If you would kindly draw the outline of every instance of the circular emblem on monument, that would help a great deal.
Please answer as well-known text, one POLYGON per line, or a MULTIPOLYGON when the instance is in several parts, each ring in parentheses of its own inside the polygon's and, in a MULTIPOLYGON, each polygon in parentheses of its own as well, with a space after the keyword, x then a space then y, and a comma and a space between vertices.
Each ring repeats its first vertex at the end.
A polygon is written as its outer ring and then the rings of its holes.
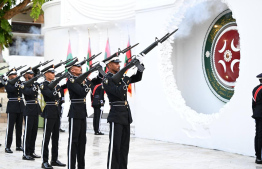
POLYGON ((239 35, 236 22, 232 17, 232 13, 230 10, 226 10, 219 15, 211 24, 205 38, 202 57, 203 69, 207 83, 212 92, 218 97, 221 101, 228 102, 234 93, 234 88, 236 80, 239 75, 240 51, 239 35))

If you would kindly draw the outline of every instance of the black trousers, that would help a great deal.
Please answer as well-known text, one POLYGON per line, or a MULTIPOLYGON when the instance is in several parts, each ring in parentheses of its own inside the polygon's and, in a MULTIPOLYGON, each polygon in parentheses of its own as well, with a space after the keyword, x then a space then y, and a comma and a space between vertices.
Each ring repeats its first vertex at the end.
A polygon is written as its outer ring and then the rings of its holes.
POLYGON ((33 153, 34 153, 35 149, 35 143, 37 135, 38 127, 38 116, 24 116, 25 120, 24 138, 24 144, 23 142, 24 150, 24 155, 29 155, 33 153))
POLYGON ((100 107, 93 107, 94 109, 93 125, 93 128, 95 133, 99 133, 100 131, 100 122, 102 115, 103 112, 100 110, 100 107))
POLYGON ((257 119, 255 120, 256 122, 256 126, 255 141, 255 153, 257 154, 255 154, 258 159, 261 159, 262 143, 262 119, 257 119))
POLYGON ((22 128, 23 118, 23 114, 21 113, 7 113, 8 119, 6 133, 5 148, 10 148, 12 143, 13 137, 13 135, 14 125, 16 129, 16 147, 20 147, 22 146, 21 144, 22 128))
POLYGON ((48 162, 49 149, 48 148, 49 143, 51 135, 52 135, 52 154, 51 159, 52 161, 56 161, 58 157, 58 150, 59 132, 60 122, 60 118, 45 118, 45 122, 43 135, 42 148, 42 154, 43 162, 48 162))
POLYGON ((76 160, 77 158, 78 165, 77 169, 84 169, 85 167, 85 158, 86 138, 86 118, 83 119, 69 118, 69 130, 68 149, 68 165, 67 165, 69 169, 75 169, 76 167, 76 160))
POLYGON ((107 165, 107 169, 127 169, 128 157, 129 150, 130 134, 130 125, 123 125, 112 122, 110 122, 110 126, 109 141, 110 141, 109 145, 108 158, 107 165))

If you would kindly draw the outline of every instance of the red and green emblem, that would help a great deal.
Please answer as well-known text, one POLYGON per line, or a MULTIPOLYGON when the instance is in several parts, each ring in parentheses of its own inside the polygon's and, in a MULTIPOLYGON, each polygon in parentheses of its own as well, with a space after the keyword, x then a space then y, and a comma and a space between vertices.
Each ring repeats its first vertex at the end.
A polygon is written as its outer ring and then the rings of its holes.
POLYGON ((232 17, 232 12, 228 10, 222 13, 212 22, 206 35, 204 44, 202 57, 203 59, 203 65, 205 77, 211 91, 221 100, 225 102, 229 101, 232 96, 233 96, 235 83, 239 75, 240 52, 239 35, 236 22, 232 17))

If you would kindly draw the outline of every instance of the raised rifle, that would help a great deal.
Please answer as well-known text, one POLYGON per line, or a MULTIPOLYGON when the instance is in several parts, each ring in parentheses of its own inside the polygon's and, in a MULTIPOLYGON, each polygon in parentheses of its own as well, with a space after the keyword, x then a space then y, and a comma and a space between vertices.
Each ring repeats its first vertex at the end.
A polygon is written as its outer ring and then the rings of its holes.
POLYGON ((39 64, 33 67, 32 66, 32 71, 36 73, 37 73, 37 69, 40 67, 45 65, 53 61, 53 59, 48 61, 47 61, 43 63, 40 62, 39 64))
POLYGON ((78 64, 82 66, 83 65, 87 62, 90 62, 91 61, 102 53, 101 51, 100 53, 99 53, 96 55, 94 55, 87 59, 85 57, 84 60, 79 63, 78 64))
POLYGON ((60 62, 61 63, 59 63, 55 65, 54 64, 54 69, 55 69, 61 66, 61 65, 65 65, 74 60, 76 58, 71 58, 73 59, 69 59, 63 62, 62 63, 62 59, 60 62))
MULTIPOLYGON (((29 86, 34 83, 37 79, 43 76, 44 76, 44 72, 50 68, 54 67, 54 65, 50 65, 46 67, 40 71, 42 73, 40 73, 34 77, 27 81, 22 85, 26 86, 29 86)), ((50 61, 47 63, 46 63, 47 65, 50 61)))
MULTIPOLYGON (((104 77, 105 73, 103 70, 102 66, 97 62, 95 62, 99 64, 96 64, 94 67, 94 64, 92 64, 93 66, 87 71, 76 78, 75 81, 76 82, 80 84, 88 77, 88 75, 97 70, 98 70, 104 77)), ((90 61, 102 53, 100 52, 99 54, 95 55, 94 55, 90 58, 92 58, 90 61)))
POLYGON ((4 66, 0 68, 0 70, 2 70, 9 67, 10 66, 4 66))
POLYGON ((65 71, 65 70, 61 72, 56 74, 55 77, 58 78, 62 76, 62 75, 65 71))
MULTIPOLYGON (((106 74, 103 69, 103 68, 99 62, 95 62, 94 64, 90 65, 90 69, 86 72, 81 75, 77 78, 76 77, 75 82, 79 83, 80 85, 84 80, 84 79, 88 77, 88 75, 92 73, 93 72, 98 70, 101 75, 103 76, 107 75, 106 74)), ((107 58, 102 61, 104 63, 111 59, 112 58, 116 56, 120 55, 120 53, 124 53, 123 54, 130 50, 139 44, 139 43, 136 44, 132 46, 129 46, 126 48, 122 50, 119 47, 118 52, 114 53, 114 54, 107 58)))
POLYGON ((48 84, 48 88, 52 90, 52 88, 53 90, 55 86, 63 79, 67 77, 68 77, 69 73, 67 72, 65 73, 59 77, 59 78, 52 82, 53 83, 48 84))
POLYGON ((17 71, 27 66, 28 65, 23 65, 25 66, 19 66, 17 69, 16 67, 16 71, 17 71))
POLYGON ((121 54, 122 53, 123 54, 135 47, 140 43, 138 43, 132 46, 129 46, 126 48, 122 50, 121 50, 119 47, 118 52, 115 53, 109 57, 103 60, 102 62, 106 63, 106 62, 112 58, 121 54))
POLYGON ((38 75, 25 82, 23 85, 26 86, 30 86, 40 77, 44 75, 42 74, 38 74, 38 75))
POLYGON ((33 68, 29 67, 28 68, 20 72, 20 76, 24 75, 28 70, 32 69, 33 68))
MULTIPOLYGON (((138 68, 138 71, 143 72, 145 68, 143 67, 145 66, 141 65, 139 60, 135 58, 132 59, 128 64, 127 62, 126 66, 119 71, 114 75, 112 77, 113 82, 116 84, 118 83, 123 76, 126 71, 132 67, 135 66, 138 68)), ((156 37, 154 42, 141 52, 140 53, 141 56, 143 56, 145 55, 153 49, 159 44, 157 43, 162 43, 177 31, 179 29, 177 29, 170 33, 168 33, 160 39, 159 39, 156 37)))
MULTIPOLYGON (((22 77, 24 73, 30 69, 32 68, 30 67, 25 70, 19 73, 21 74, 15 78, 11 80, 9 80, 9 83, 13 85, 21 78, 21 75, 22 77)), ((21 66, 16 69, 17 70, 18 70, 26 66, 26 65, 22 66, 21 66)))

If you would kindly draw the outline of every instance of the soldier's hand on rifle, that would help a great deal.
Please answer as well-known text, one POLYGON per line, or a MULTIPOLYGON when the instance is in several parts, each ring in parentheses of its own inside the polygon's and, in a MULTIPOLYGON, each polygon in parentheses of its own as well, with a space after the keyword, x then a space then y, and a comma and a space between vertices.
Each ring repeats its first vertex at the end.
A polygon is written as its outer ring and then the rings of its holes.
POLYGON ((138 59, 141 65, 143 62, 144 57, 141 55, 137 55, 136 58, 137 59, 138 59))
POLYGON ((106 64, 103 62, 98 63, 101 65, 103 69, 106 67, 106 64))
POLYGON ((138 67, 134 66, 128 70, 126 74, 126 76, 130 77, 136 74, 137 72, 137 68, 138 67))
POLYGON ((93 72, 89 75, 88 79, 89 78, 91 80, 95 79, 99 74, 98 70, 97 70, 93 72))

